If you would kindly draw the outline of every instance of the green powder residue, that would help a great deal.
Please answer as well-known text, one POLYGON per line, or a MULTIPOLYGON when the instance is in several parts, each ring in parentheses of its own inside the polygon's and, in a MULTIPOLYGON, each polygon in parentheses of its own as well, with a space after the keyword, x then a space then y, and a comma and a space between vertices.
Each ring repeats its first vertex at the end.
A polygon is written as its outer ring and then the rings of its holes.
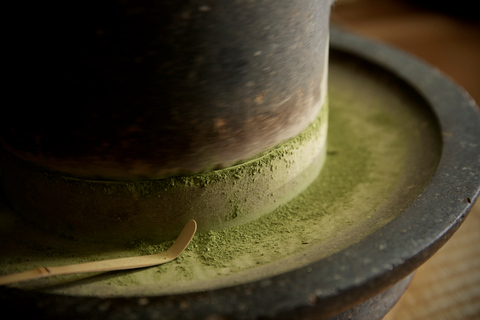
MULTIPOLYGON (((286 204, 252 222, 218 231, 198 232, 183 254, 173 262, 156 267, 111 275, 98 275, 90 282, 88 276, 70 276, 39 280, 39 282, 19 285, 28 288, 42 288, 50 292, 72 295, 87 295, 92 294, 103 296, 170 294, 208 289, 256 280, 267 274, 272 276, 312 262, 339 251, 362 239, 382 226, 399 214, 404 206, 408 205, 429 180, 434 169, 427 170, 424 176, 417 174, 420 169, 408 165, 410 160, 425 156, 416 154, 423 147, 422 140, 429 131, 421 128, 424 121, 414 111, 403 114, 391 114, 403 109, 403 102, 397 98, 387 110, 380 97, 356 99, 361 95, 345 95, 338 85, 330 90, 330 109, 327 158, 319 177, 302 193, 286 204), (411 143, 419 145, 415 148, 410 148, 411 143)), ((99 249, 86 248, 55 259, 47 256, 46 252, 61 251, 61 244, 43 245, 41 252, 24 252, 20 250, 8 254, 1 266, 5 272, 47 265, 51 262, 62 264, 98 259, 103 252, 99 249), (29 264, 24 260, 26 255, 33 263, 29 264)), ((137 241, 101 257, 105 258, 157 253, 167 249, 171 242, 155 245, 145 242, 137 241)), ((178 178, 174 183, 207 185, 216 179, 226 178, 212 173, 199 178, 178 178)), ((242 214, 238 203, 232 202, 232 212, 225 219, 233 219, 242 214)), ((140 190, 137 183, 135 191, 145 195, 153 193, 146 183, 140 190)), ((235 173, 240 177, 253 172, 240 171, 235 173)))
MULTIPOLYGON (((154 196, 160 192, 165 191, 179 185, 203 187, 207 187, 211 184, 223 181, 230 181, 232 177, 239 180, 247 176, 254 176, 258 174, 267 175, 269 171, 272 172, 278 169, 278 163, 282 161, 286 162, 287 167, 292 165, 289 155, 292 155, 298 147, 309 141, 315 136, 319 134, 318 127, 323 125, 327 120, 327 114, 328 108, 326 104, 320 114, 305 130, 295 137, 286 142, 275 147, 259 155, 254 159, 245 161, 229 168, 187 176, 181 176, 157 180, 147 181, 123 182, 112 182, 107 184, 104 180, 98 183, 91 181, 91 188, 95 188, 101 185, 105 194, 109 195, 120 194, 127 192, 137 195, 137 198, 146 198, 154 196)), ((75 178, 67 178, 73 181, 75 178)))
POLYGON ((135 240, 137 241, 130 242, 129 245, 132 249, 138 252, 142 255, 150 255, 165 251, 172 245, 174 241, 166 241, 162 243, 156 245, 152 245, 151 243, 143 241, 144 240, 135 240))
POLYGON ((192 246, 204 264, 216 267, 226 267, 240 254, 252 254, 267 258, 281 257, 284 253, 278 243, 270 241, 271 238, 290 238, 295 235, 298 244, 305 244, 315 241, 306 237, 301 237, 303 225, 294 223, 298 220, 311 221, 328 214, 334 203, 329 199, 341 197, 346 200, 342 205, 348 205, 349 194, 360 184, 368 182, 370 152, 366 141, 360 142, 348 138, 348 124, 337 112, 332 112, 330 119, 330 128, 328 154, 329 156, 319 177, 309 188, 293 200, 267 215, 247 224, 217 232, 211 231, 197 236, 192 243, 192 246), (222 248, 220 251, 215 248, 222 248))

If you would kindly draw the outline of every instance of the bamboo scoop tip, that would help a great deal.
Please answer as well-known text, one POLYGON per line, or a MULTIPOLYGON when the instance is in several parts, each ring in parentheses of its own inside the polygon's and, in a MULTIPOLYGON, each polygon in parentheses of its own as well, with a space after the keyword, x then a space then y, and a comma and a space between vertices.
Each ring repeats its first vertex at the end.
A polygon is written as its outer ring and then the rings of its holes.
POLYGON ((192 225, 190 226, 194 227, 195 231, 197 228, 197 222, 193 219, 192 219, 188 221, 186 225, 192 225))
MULTIPOLYGON (((194 232, 192 233, 195 233, 197 229, 197 222, 193 219, 192 219, 186 224, 189 225, 193 228, 194 232)), ((193 235, 192 236, 193 238, 193 235)))
POLYGON ((195 234, 197 229, 197 225, 196 221, 192 219, 193 220, 190 220, 186 223, 177 239, 175 241, 173 245, 169 248, 167 252, 174 257, 177 257, 188 245, 193 238, 195 234))

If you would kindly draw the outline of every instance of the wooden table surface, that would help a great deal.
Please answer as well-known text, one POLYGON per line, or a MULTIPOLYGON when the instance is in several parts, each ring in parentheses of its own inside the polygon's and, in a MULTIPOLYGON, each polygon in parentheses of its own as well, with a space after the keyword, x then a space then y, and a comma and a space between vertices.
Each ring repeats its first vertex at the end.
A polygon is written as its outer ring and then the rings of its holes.
MULTIPOLYGON (((355 33, 383 42, 413 54, 446 74, 469 92, 479 105, 480 99, 480 14, 475 19, 466 5, 463 14, 453 13, 453 10, 443 11, 433 7, 420 5, 421 1, 379 0, 337 0, 333 7, 331 20, 333 25, 340 26, 355 33)), ((412 282, 400 300, 383 320, 411 320, 415 319, 430 320, 480 319, 480 201, 478 201, 464 223, 449 241, 429 260, 417 270, 412 282)), ((463 0, 457 3, 450 2, 458 7, 467 2, 463 0)))

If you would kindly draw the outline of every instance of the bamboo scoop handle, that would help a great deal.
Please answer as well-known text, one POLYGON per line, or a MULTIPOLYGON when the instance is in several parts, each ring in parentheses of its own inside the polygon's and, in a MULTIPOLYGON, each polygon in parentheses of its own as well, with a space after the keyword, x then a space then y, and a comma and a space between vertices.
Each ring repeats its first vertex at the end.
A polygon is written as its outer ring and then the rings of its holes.
POLYGON ((133 269, 159 265, 173 260, 179 256, 188 245, 196 232, 197 225, 194 220, 190 220, 185 226, 173 245, 167 250, 161 253, 149 255, 123 258, 98 261, 69 265, 48 267, 43 267, 23 272, 0 276, 0 285, 4 285, 22 281, 46 277, 51 276, 77 273, 98 272, 133 269))

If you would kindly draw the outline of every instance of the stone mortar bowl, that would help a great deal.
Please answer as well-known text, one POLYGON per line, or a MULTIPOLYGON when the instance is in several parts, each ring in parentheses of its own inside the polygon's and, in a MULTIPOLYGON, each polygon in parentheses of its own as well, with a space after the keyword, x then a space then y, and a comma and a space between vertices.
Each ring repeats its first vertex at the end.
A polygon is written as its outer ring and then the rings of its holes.
MULTIPOLYGON (((369 133, 370 146, 375 147, 387 138, 396 137, 406 143, 406 156, 399 162, 388 162, 389 154, 376 154, 372 161, 380 159, 382 163, 369 169, 372 178, 353 191, 326 198, 314 193, 301 194, 297 198, 308 196, 319 210, 330 200, 334 205, 334 212, 305 221, 293 218, 290 226, 301 223, 319 237, 325 232, 326 237, 310 244, 300 242, 301 251, 267 263, 251 267, 230 276, 217 273, 206 281, 177 282, 173 279, 170 286, 160 282, 124 287, 121 296, 100 295, 102 289, 117 277, 130 277, 156 271, 143 270, 136 273, 100 275, 83 279, 58 280, 49 286, 32 288, 6 287, 0 290, 1 303, 4 310, 14 309, 17 314, 48 318, 123 319, 127 318, 200 319, 340 319, 381 319, 405 288, 409 275, 440 248, 458 228, 478 198, 480 185, 480 114, 474 102, 463 90, 437 71, 412 57, 393 49, 339 30, 331 30, 330 88, 331 92, 331 126, 325 168, 318 178, 326 179, 344 150, 334 149, 336 137, 350 131, 344 125, 359 124, 360 119, 368 124, 377 123, 383 134, 369 133), (397 172, 389 192, 382 193, 380 189, 365 196, 364 189, 389 179, 391 170, 397 172), (71 287, 99 289, 86 294, 68 294, 71 287), (383 109, 389 117, 370 117, 369 111, 383 109), (338 225, 326 222, 342 215, 349 218, 338 225), (366 215, 355 223, 350 221, 361 211, 366 215), (395 122, 396 117, 405 112, 409 115, 395 122), (388 132, 397 124, 394 137, 388 132), (382 298, 391 295, 388 304, 382 298), (344 113, 340 112, 343 106, 349 106, 344 113), (342 105, 341 100, 352 102, 342 105)), ((15 224, 11 223, 2 229, 2 256, 4 260, 24 250, 15 240, 15 224)), ((365 126, 349 126, 358 135, 357 144, 361 143, 365 126)), ((284 249, 290 239, 285 232, 278 240, 284 249)), ((189 267, 189 255, 173 267, 189 267)), ((345 157, 354 164, 362 161, 360 156, 345 157)), ((8 223, 8 210, 2 210, 2 222, 8 223)), ((347 142, 356 136, 342 135, 347 142)), ((23 263, 21 254, 13 263, 23 263)), ((340 167, 335 173, 340 177, 342 172, 340 167)), ((33 249, 41 247, 41 243, 36 243, 33 249)), ((252 248, 261 244, 250 243, 252 248)))

